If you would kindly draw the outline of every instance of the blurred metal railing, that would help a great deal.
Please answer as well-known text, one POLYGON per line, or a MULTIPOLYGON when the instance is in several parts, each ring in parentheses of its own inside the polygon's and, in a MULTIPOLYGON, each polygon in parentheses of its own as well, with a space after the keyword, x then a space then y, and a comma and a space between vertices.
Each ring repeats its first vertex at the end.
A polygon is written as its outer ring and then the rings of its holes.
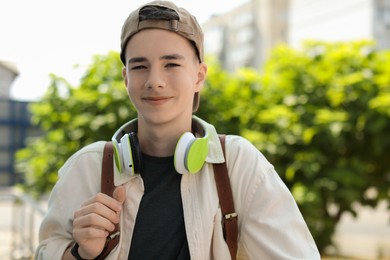
POLYGON ((38 243, 38 231, 39 225, 45 213, 43 204, 47 201, 36 201, 31 197, 15 189, 5 188, 7 189, 0 189, 0 200, 1 206, 4 210, 2 219, 9 223, 2 223, 0 232, 3 240, 7 240, 9 246, 1 253, 0 258, 3 259, 33 259, 35 250, 38 243))

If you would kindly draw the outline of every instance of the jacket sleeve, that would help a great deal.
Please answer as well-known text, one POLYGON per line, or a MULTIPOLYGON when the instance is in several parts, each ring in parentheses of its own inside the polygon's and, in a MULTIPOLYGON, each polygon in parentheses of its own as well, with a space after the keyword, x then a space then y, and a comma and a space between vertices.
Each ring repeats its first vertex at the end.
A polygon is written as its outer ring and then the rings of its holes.
POLYGON ((39 244, 35 254, 35 259, 61 259, 66 248, 73 242, 72 231, 72 227, 74 212, 89 198, 100 191, 101 163, 103 144, 99 143, 95 143, 82 149, 69 158, 68 160, 59 171, 59 179, 55 185, 50 195, 48 205, 48 210, 40 226, 39 233, 39 244))
POLYGON ((241 137, 230 137, 227 144, 227 161, 231 180, 233 188, 233 194, 239 221, 239 257, 253 259, 320 259, 319 252, 295 201, 292 195, 272 166, 258 150, 246 140, 241 137))

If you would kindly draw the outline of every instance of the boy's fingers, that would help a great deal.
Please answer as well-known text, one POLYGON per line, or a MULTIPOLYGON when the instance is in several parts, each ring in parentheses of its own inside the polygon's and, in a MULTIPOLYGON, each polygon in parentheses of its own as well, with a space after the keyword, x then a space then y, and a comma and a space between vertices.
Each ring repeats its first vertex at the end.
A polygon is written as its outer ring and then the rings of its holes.
POLYGON ((122 204, 125 200, 126 196, 126 192, 124 187, 123 186, 120 186, 116 187, 113 193, 113 198, 122 204))

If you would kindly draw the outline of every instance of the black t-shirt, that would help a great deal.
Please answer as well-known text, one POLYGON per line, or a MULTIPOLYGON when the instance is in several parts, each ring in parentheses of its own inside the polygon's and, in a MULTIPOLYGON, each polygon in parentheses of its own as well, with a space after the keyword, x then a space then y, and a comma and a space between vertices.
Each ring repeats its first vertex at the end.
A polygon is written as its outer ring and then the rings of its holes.
POLYGON ((137 215, 128 259, 135 260, 164 259, 171 260, 179 259, 184 260, 190 259, 188 244, 185 229, 182 202, 180 187, 181 175, 176 172, 174 168, 173 157, 151 157, 142 153, 142 164, 141 175, 144 183, 145 189, 137 215))

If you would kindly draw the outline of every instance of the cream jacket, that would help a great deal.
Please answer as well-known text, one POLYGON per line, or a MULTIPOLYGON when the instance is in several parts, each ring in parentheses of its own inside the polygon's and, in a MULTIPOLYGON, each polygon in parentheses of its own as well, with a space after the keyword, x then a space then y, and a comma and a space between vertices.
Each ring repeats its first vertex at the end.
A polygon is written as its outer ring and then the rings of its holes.
MULTIPOLYGON (((226 150, 227 164, 233 193, 235 208, 238 215, 239 234, 238 259, 321 259, 313 239, 291 194, 276 172, 274 168, 254 146, 242 137, 228 135, 226 139, 226 150)), ((40 227, 39 237, 40 243, 36 252, 36 259, 52 260, 61 258, 68 245, 72 242, 72 222, 74 213, 84 201, 100 191, 101 162, 105 142, 101 141, 85 147, 73 155, 59 171, 59 179, 50 195, 48 211, 40 227)), ((220 259, 230 259, 229 251, 222 234, 221 215, 212 164, 225 161, 217 133, 212 125, 207 124, 210 136, 209 141, 209 152, 204 167, 196 174, 186 174, 182 177, 181 188, 185 225, 191 258, 195 260, 220 259)), ((106 259, 127 259, 135 223, 137 212, 144 190, 142 178, 137 175, 132 177, 124 184, 127 196, 121 216, 120 229, 121 234, 119 244, 106 259)))

